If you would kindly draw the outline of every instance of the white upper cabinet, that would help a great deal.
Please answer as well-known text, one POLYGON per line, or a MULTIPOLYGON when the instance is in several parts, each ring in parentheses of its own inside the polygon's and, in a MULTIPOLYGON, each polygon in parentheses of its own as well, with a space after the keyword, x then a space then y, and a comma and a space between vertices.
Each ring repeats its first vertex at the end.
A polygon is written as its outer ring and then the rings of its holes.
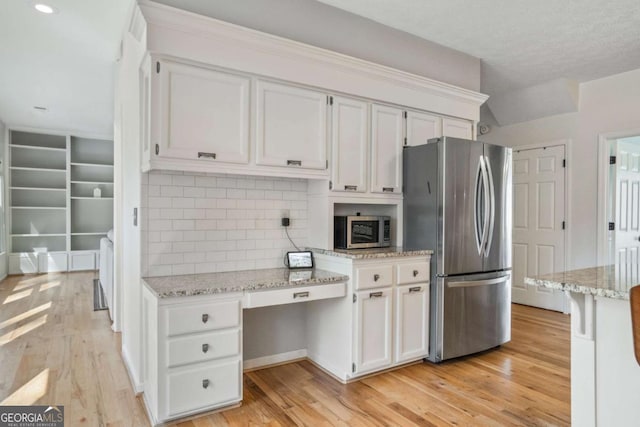
POLYGON ((367 172, 369 138, 368 131, 368 103, 344 97, 333 97, 331 134, 332 148, 332 190, 337 191, 365 192, 367 184, 366 176, 367 172))
POLYGON ((402 179, 402 152, 404 132, 403 127, 403 111, 397 108, 373 104, 371 108, 371 133, 371 162, 372 166, 371 177, 371 192, 380 193, 401 193, 402 179))
POLYGON ((269 82, 257 80, 256 164, 261 165, 309 169, 327 169, 327 98, 326 94, 310 90, 269 82))
POLYGON ((457 138, 468 139, 473 139, 473 123, 469 121, 460 119, 448 118, 442 118, 443 135, 457 138))
POLYGON ((413 146, 426 144, 429 139, 436 138, 442 136, 442 118, 437 116, 419 112, 412 111, 408 111, 406 115, 407 124, 406 125, 406 145, 413 146))
POLYGON ((159 145, 155 154, 164 157, 225 162, 245 164, 249 162, 249 148, 250 78, 200 67, 163 60, 159 62, 155 71, 159 74, 159 145))

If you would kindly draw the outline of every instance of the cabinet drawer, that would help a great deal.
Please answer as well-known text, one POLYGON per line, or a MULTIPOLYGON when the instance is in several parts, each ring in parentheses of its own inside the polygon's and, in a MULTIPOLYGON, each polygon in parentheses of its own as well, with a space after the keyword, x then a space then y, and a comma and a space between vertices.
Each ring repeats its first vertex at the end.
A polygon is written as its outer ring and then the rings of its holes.
POLYGON ((168 349, 168 367, 172 367, 205 361, 240 355, 241 349, 241 333, 239 329, 232 330, 210 333, 206 334, 192 335, 170 339, 167 345, 168 349))
POLYGON ((231 362, 170 373, 168 377, 168 412, 169 417, 196 410, 213 408, 233 403, 241 399, 241 382, 242 378, 241 361, 238 359, 231 362))
POLYGON ((219 329, 235 327, 240 325, 241 313, 240 300, 218 302, 202 304, 183 305, 167 309, 167 330, 168 336, 180 335, 181 334, 202 332, 219 329))
POLYGON ((429 275, 429 264, 426 262, 415 262, 417 263, 402 264, 398 265, 397 272, 397 285, 421 282, 428 282, 430 278, 429 275))
POLYGON ((303 302, 329 298, 344 297, 346 294, 346 283, 336 283, 334 284, 318 285, 263 291, 256 291, 247 294, 245 307, 250 308, 303 302))
POLYGON ((389 265, 379 265, 368 267, 361 267, 356 269, 355 279, 355 289, 359 290, 380 287, 391 286, 393 282, 393 277, 392 275, 393 267, 390 263, 389 265))

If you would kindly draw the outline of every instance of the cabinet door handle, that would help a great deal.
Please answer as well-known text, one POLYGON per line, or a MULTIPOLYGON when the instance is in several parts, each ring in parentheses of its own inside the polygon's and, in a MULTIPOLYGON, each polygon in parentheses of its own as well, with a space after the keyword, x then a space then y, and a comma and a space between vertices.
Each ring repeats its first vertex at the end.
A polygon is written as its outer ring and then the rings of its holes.
POLYGON ((419 292, 421 291, 421 287, 413 287, 409 289, 409 291, 410 293, 419 292))
POLYGON ((209 319, 209 315, 207 314, 202 314, 202 321, 203 323, 207 323, 209 319))
POLYGON ((413 277, 417 277, 419 273, 419 271, 417 270, 413 270, 413 277))
POLYGON ((381 291, 377 291, 379 292, 373 292, 369 294, 369 297, 372 298, 378 298, 383 296, 383 292, 381 291))
POLYGON ((202 386, 205 390, 206 389, 209 387, 210 383, 211 382, 207 379, 204 379, 202 382, 202 386))
POLYGON ((202 351, 203 353, 207 353, 209 349, 209 344, 206 344, 206 343, 202 345, 202 351))
POLYGON ((357 185, 345 185, 344 187, 345 191, 357 191, 357 185))
POLYGON ((307 291, 305 292, 298 292, 293 294, 293 298, 302 298, 309 297, 309 292, 307 291))
POLYGON ((287 165, 290 166, 302 166, 302 161, 298 160, 287 160, 287 165))
POLYGON ((382 190, 384 192, 394 192, 394 188, 392 187, 383 187, 382 190))
POLYGON ((373 278, 375 279, 373 280, 377 282, 380 278, 380 275, 378 274, 374 274, 373 278))
POLYGON ((198 158, 203 158, 216 159, 216 153, 202 152, 198 152, 198 158))

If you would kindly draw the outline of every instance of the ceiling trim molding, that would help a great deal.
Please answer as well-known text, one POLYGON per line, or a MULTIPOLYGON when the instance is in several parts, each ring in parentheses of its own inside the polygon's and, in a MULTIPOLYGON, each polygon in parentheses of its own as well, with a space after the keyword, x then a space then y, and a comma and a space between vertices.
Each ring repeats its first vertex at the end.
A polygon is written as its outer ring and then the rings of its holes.
POLYGON ((381 86, 376 92, 385 96, 372 96, 385 101, 473 120, 479 119, 478 107, 488 99, 487 95, 396 69, 335 52, 269 34, 146 0, 140 0, 139 6, 147 22, 147 37, 148 49, 153 53, 170 55, 247 72, 361 96, 372 97, 370 93, 365 93, 364 86, 381 86), (431 97, 432 101, 417 99, 426 96, 431 97))

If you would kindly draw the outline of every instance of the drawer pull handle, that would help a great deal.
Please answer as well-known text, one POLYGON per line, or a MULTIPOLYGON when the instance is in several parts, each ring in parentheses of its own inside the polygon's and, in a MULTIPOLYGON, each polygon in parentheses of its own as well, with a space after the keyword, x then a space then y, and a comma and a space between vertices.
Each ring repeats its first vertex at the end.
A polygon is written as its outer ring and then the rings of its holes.
POLYGON ((413 270, 413 277, 414 277, 418 276, 419 272, 418 270, 413 270))
POLYGON ((374 274, 374 281, 376 281, 376 282, 380 279, 380 275, 378 274, 374 274))
POLYGON ((287 160, 287 165, 290 166, 302 166, 302 161, 298 160, 287 160))
POLYGON ((394 192, 394 188, 392 187, 383 187, 382 190, 384 192, 394 192))
POLYGON ((302 298, 309 297, 309 293, 308 291, 306 292, 298 292, 293 294, 293 298, 302 298))
POLYGON ((205 158, 216 159, 216 153, 200 152, 198 152, 198 158, 205 158))
POLYGON ((345 185, 344 187, 345 191, 357 191, 357 185, 345 185))
POLYGON ((377 292, 373 292, 369 294, 370 298, 378 298, 383 296, 383 292, 381 291, 377 292))
POLYGON ((207 314, 202 314, 202 321, 203 323, 207 323, 209 319, 209 315, 207 314))
POLYGON ((409 289, 410 294, 411 293, 415 292, 419 292, 421 291, 421 287, 413 287, 409 289))
POLYGON ((202 351, 203 353, 207 353, 209 349, 209 344, 206 344, 206 343, 202 345, 202 351))
POLYGON ((207 389, 209 387, 210 383, 211 382, 207 379, 205 379, 202 381, 202 385, 204 389, 207 389))

